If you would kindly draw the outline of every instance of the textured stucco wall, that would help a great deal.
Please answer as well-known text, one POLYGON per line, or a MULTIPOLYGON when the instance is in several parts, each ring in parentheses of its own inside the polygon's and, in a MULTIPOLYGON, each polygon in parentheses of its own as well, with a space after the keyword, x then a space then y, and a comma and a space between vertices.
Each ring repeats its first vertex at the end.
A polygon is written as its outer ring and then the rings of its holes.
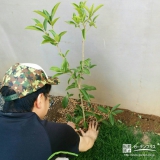
MULTIPOLYGON (((130 109, 130 110, 143 113, 158 115, 160 116, 160 44, 160 0, 154 0, 88 0, 88 5, 95 3, 95 5, 104 4, 104 7, 98 11, 99 15, 100 15, 97 20, 97 29, 90 29, 87 34, 87 38, 85 46, 86 58, 90 57, 93 63, 98 65, 92 70, 92 74, 88 77, 86 77, 86 83, 96 86, 98 90, 93 93, 95 96, 95 102, 112 106, 120 103, 122 108, 130 109)), ((0 79, 1 79, 6 69, 15 62, 27 62, 36 63, 40 65, 45 69, 47 73, 53 75, 49 68, 54 65, 58 66, 61 62, 60 58, 57 54, 57 49, 48 44, 46 45, 40 45, 42 39, 40 34, 42 33, 23 29, 27 26, 33 24, 32 18, 40 17, 34 13, 33 10, 43 10, 41 9, 51 10, 53 5, 60 1, 56 0, 53 1, 49 0, 45 1, 39 0, 29 0, 25 1, 15 0, 10 1, 6 0, 0 0, 0 66, 0 79)), ((66 1, 62 1, 56 16, 61 17, 55 28, 59 32, 65 30, 69 32, 64 37, 61 46, 62 51, 70 50, 69 57, 72 66, 76 66, 81 55, 81 40, 79 31, 68 25, 64 21, 69 20, 72 15, 73 7, 71 6, 71 2, 80 2, 77 0, 68 0, 66 1)), ((53 88, 52 93, 55 95, 65 95, 66 80, 66 76, 60 77, 61 83, 60 85, 53 88)))

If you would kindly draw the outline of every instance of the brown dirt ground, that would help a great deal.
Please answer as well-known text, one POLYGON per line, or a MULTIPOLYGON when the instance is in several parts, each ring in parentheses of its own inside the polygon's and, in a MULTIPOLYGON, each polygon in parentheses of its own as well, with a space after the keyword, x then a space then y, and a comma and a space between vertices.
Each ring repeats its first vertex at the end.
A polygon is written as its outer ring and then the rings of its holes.
MULTIPOLYGON (((128 126, 132 126, 136 128, 140 128, 143 132, 153 132, 159 134, 160 132, 160 117, 153 115, 144 114, 140 113, 133 112, 129 110, 125 109, 120 109, 123 110, 123 113, 119 114, 115 117, 116 120, 125 124, 128 126)), ((67 113, 72 114, 75 107, 77 103, 79 102, 75 99, 70 98, 68 107, 65 109, 64 110, 61 104, 61 102, 63 97, 55 97, 51 96, 50 98, 55 101, 54 102, 54 103, 51 108, 50 108, 46 117, 47 120, 52 121, 64 123, 66 123, 66 115, 67 113)), ((98 111, 96 108, 99 104, 92 103, 91 106, 96 110, 94 111, 98 113, 98 111)))

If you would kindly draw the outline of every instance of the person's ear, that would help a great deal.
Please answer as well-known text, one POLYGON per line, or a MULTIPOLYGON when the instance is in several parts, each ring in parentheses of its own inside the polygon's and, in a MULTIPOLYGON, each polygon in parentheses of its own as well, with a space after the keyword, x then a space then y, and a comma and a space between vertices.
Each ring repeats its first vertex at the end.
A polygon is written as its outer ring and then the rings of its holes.
POLYGON ((39 109, 43 106, 41 105, 42 103, 43 94, 41 94, 43 93, 39 94, 35 102, 34 103, 34 108, 35 106, 38 110, 39 109))

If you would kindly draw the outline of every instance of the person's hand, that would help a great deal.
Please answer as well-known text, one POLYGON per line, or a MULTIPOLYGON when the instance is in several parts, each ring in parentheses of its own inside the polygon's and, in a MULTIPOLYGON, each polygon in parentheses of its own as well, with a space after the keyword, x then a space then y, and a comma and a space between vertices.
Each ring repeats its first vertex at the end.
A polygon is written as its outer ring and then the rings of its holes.
POLYGON ((89 127, 86 133, 82 130, 80 128, 80 131, 83 137, 85 137, 86 136, 91 138, 95 141, 97 138, 99 131, 97 130, 98 124, 98 122, 93 121, 89 123, 89 127))
POLYGON ((74 130, 76 128, 75 124, 73 122, 69 121, 68 120, 67 125, 68 125, 72 127, 74 130))
POLYGON ((80 131, 82 136, 80 136, 79 151, 82 152, 86 151, 91 148, 93 147, 94 143, 97 138, 98 134, 99 131, 97 130, 98 124, 98 123, 93 121, 89 123, 89 126, 87 132, 84 132, 84 131, 80 129, 79 131, 80 131))

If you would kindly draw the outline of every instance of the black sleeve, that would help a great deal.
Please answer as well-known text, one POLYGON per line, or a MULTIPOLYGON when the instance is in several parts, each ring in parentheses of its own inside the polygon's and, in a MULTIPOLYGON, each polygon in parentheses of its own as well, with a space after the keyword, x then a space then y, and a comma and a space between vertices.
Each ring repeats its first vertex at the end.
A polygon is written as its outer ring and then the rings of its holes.
POLYGON ((44 126, 48 134, 50 140, 52 151, 52 153, 63 151, 65 152, 76 153, 76 155, 79 151, 78 146, 79 148, 79 143, 80 139, 79 135, 75 132, 73 128, 66 124, 43 121, 44 126))

